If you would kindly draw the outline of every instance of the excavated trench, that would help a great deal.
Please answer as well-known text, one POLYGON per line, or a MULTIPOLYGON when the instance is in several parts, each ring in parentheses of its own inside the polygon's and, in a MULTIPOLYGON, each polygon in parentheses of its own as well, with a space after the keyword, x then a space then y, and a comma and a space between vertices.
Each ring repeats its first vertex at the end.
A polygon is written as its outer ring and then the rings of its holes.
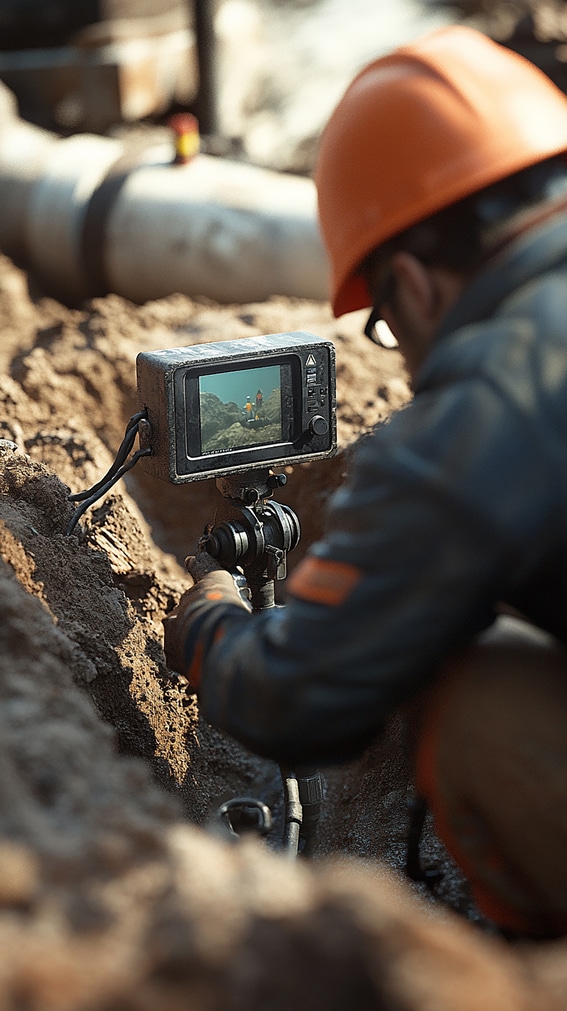
POLYGON ((355 438, 407 401, 409 394, 398 354, 375 349, 371 363, 357 316, 337 324, 325 304, 285 299, 227 308, 177 295, 139 307, 112 295, 71 310, 33 288, 25 274, 3 257, 0 261, 0 436, 19 446, 0 450, 0 596, 2 604, 0 679, 0 1008, 51 1011, 177 1009, 305 1008, 464 1009, 550 1009, 567 1007, 567 955, 562 945, 528 947, 520 953, 497 939, 471 908, 464 883, 428 829, 423 858, 442 864, 446 875, 434 901, 402 879, 411 785, 399 720, 357 762, 325 771, 326 794, 314 861, 292 864, 276 853, 281 831, 281 791, 278 768, 248 753, 202 721, 195 700, 184 698, 167 670, 162 650, 161 621, 190 581, 181 564, 219 504, 214 482, 172 487, 135 471, 84 516, 72 537, 64 534, 74 507, 67 496, 93 484, 109 467, 135 407, 135 357, 139 351, 288 330, 307 330, 336 342, 340 452, 333 460, 293 467, 278 497, 298 513, 303 533, 289 568, 324 529, 326 500, 342 479, 355 438), (273 807, 276 826, 266 844, 251 840, 234 847, 219 836, 212 817, 222 799, 250 792, 273 807))

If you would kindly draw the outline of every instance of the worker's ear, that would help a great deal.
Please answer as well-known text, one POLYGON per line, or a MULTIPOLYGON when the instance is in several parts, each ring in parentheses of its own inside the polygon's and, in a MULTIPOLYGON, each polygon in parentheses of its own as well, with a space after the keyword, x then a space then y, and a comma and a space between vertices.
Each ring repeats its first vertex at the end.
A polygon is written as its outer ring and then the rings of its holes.
POLYGON ((396 303, 399 299, 414 322, 419 321, 423 324, 437 328, 442 318, 459 297, 466 283, 466 278, 457 272, 444 267, 426 266, 414 255, 403 250, 397 252, 392 256, 391 267, 395 282, 395 291, 396 303))
POLYGON ((423 265, 421 261, 412 254, 402 250, 393 254, 391 262, 391 268, 395 281, 396 300, 401 302, 414 318, 427 322, 432 321, 437 314, 439 306, 439 293, 436 281, 436 273, 423 265))

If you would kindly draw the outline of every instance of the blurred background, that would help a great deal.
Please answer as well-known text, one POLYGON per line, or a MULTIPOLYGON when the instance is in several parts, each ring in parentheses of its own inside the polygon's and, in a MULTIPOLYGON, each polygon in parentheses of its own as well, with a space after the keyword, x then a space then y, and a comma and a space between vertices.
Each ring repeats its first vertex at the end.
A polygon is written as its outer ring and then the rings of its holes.
POLYGON ((224 0, 0 0, 0 78, 16 96, 21 118, 63 136, 85 131, 115 137, 133 129, 166 128, 172 114, 189 111, 198 117, 202 149, 286 172, 307 174, 311 171, 320 129, 355 71, 370 59, 431 28, 446 23, 462 22, 475 25, 535 61, 565 90, 567 86, 567 2, 507 0, 224 0))

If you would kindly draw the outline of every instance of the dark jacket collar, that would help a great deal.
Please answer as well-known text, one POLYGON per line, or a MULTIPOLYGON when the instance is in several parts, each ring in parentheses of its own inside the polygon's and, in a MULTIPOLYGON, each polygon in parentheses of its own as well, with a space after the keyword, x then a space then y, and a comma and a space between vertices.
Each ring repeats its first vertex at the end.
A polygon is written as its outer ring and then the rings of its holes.
POLYGON ((418 374, 414 387, 415 395, 429 386, 433 376, 438 374, 440 362, 447 364, 447 352, 452 343, 452 337, 469 325, 489 320, 496 315, 502 302, 528 282, 567 263, 567 212, 564 212, 539 227, 531 229, 505 248, 498 256, 494 257, 481 273, 466 287, 458 300, 443 320, 437 339, 418 374))
POLYGON ((490 262, 465 290, 444 319, 439 331, 438 340, 442 340, 463 326, 489 318, 507 296, 529 281, 567 261, 567 212, 563 212, 551 221, 524 234, 490 262))

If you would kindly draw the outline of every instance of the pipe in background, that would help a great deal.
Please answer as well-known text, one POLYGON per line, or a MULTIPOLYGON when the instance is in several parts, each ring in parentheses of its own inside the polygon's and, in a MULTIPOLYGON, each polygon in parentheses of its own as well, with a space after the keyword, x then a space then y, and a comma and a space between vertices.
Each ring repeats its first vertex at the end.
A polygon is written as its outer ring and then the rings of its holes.
POLYGON ((41 280, 54 296, 70 304, 111 291, 138 303, 176 293, 205 296, 222 303, 261 301, 275 294, 326 301, 328 297, 328 267, 317 221, 315 188, 311 179, 278 173, 242 163, 200 154, 187 165, 173 165, 174 144, 160 143, 135 152, 120 141, 84 133, 63 139, 19 120, 11 92, 1 86, 0 99, 0 249, 41 280))

